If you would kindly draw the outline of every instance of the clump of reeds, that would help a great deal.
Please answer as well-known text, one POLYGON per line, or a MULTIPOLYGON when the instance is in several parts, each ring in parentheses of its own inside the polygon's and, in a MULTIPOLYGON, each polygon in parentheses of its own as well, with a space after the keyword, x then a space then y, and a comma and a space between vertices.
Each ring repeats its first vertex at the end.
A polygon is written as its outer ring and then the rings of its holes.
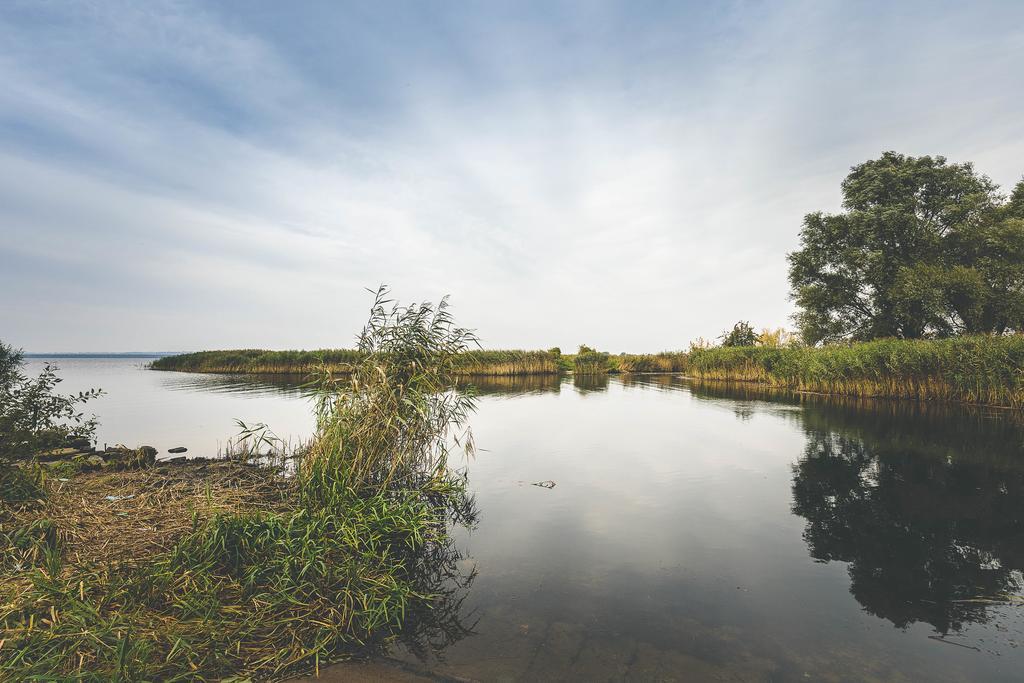
POLYGON ((607 374, 611 368, 611 358, 609 353, 597 351, 585 346, 581 346, 579 352, 575 355, 574 362, 574 373, 578 375, 599 374, 607 374))
POLYGON ((1006 407, 1024 407, 1024 335, 1005 336, 969 336, 938 340, 909 340, 887 339, 844 345, 803 348, 725 347, 695 349, 689 353, 689 373, 698 378, 729 380, 754 381, 806 391, 848 395, 956 401, 1006 407))
POLYGON ((347 376, 337 379, 327 370, 318 377, 317 436, 302 463, 303 489, 321 498, 336 490, 450 490, 451 479, 447 460, 453 443, 472 451, 472 437, 464 425, 475 404, 471 395, 453 390, 461 356, 477 341, 473 332, 456 326, 444 300, 436 307, 428 303, 402 307, 385 298, 385 290, 379 291, 368 322, 358 340, 362 359, 347 376))
POLYGON ((684 372, 688 369, 687 354, 683 352, 662 352, 657 354, 621 354, 613 359, 615 363, 615 369, 622 373, 671 373, 684 372))

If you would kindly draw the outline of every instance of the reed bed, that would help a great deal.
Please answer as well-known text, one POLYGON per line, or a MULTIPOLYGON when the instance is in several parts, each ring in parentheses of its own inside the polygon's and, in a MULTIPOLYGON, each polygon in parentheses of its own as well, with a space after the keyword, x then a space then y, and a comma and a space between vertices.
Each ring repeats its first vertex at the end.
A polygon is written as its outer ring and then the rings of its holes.
POLYGON ((586 350, 576 354, 574 360, 574 374, 580 375, 607 374, 611 368, 611 358, 609 353, 590 350, 586 350))
POLYGON ((452 370, 456 376, 506 376, 551 375, 560 373, 559 355, 549 351, 497 350, 469 350, 459 354, 452 370))
POLYGON ((757 382, 804 391, 853 396, 955 401, 1003 407, 1024 408, 1024 335, 1008 336, 974 336, 937 340, 905 340, 887 339, 861 343, 811 348, 724 347, 697 349, 690 353, 688 373, 697 378, 757 382))
POLYGON ((675 373, 686 372, 689 366, 688 361, 688 354, 684 352, 662 352, 657 354, 622 354, 612 357, 612 370, 623 373, 675 373))
POLYGON ((305 375, 325 369, 335 373, 347 373, 363 358, 359 351, 346 349, 296 350, 273 351, 254 349, 207 351, 166 356, 153 361, 150 367, 156 370, 188 372, 261 374, 292 374, 305 375))
MULTIPOLYGON (((307 375, 327 371, 337 375, 351 374, 365 356, 358 350, 325 349, 313 351, 275 351, 251 350, 207 351, 163 357, 154 361, 150 368, 157 370, 206 373, 280 374, 307 375)), ((467 350, 459 354, 451 369, 453 376, 503 376, 556 374, 560 372, 560 355, 549 351, 501 350, 467 350)))

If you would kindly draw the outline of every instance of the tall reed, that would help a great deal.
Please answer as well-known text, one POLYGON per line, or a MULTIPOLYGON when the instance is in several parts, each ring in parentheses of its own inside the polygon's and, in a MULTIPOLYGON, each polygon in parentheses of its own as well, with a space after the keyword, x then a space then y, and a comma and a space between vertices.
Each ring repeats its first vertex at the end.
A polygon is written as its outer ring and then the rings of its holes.
POLYGON ((670 373, 685 372, 688 368, 688 355, 684 352, 663 352, 656 354, 621 354, 613 358, 616 371, 623 373, 670 373))
POLYGON ((581 352, 577 353, 574 360, 574 372, 579 375, 600 374, 607 374, 610 369, 610 354, 592 350, 581 350, 581 352))
POLYGON ((386 298, 386 290, 379 290, 370 317, 359 337, 358 351, 361 359, 347 376, 338 379, 326 368, 317 377, 317 436, 303 459, 301 468, 303 491, 322 499, 337 490, 375 491, 397 489, 434 492, 455 490, 447 459, 454 444, 472 453, 472 435, 464 425, 475 404, 471 395, 453 390, 458 362, 477 340, 473 332, 456 326, 444 299, 436 307, 428 303, 400 306, 386 298))
POLYGON ((887 339, 847 345, 834 345, 817 348, 722 347, 693 350, 689 355, 689 374, 699 378, 761 382, 806 391, 867 397, 871 396, 931 400, 947 400, 1007 407, 1024 407, 1024 335, 1007 336, 973 336, 936 340, 907 340, 887 339))

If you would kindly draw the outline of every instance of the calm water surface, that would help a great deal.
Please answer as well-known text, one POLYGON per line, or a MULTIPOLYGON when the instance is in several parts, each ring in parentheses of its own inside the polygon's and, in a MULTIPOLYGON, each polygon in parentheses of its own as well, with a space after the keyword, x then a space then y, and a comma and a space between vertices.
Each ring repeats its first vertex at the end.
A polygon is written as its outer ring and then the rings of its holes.
MULTIPOLYGON (((391 655, 444 676, 487 681, 548 680, 907 681, 1024 681, 1024 613, 1020 604, 1024 563, 1024 430, 1007 415, 890 403, 854 405, 659 378, 535 380, 483 383, 473 429, 481 451, 467 467, 480 518, 474 529, 458 531, 462 606, 429 640, 395 648, 391 655), (531 485, 546 479, 557 483, 552 490, 531 485)), ((109 393, 92 407, 101 419, 100 442, 189 447, 192 454, 211 455, 236 431, 233 420, 266 421, 281 437, 307 437, 313 424, 304 392, 289 380, 146 371, 137 359, 60 360, 66 390, 100 386, 109 393)))

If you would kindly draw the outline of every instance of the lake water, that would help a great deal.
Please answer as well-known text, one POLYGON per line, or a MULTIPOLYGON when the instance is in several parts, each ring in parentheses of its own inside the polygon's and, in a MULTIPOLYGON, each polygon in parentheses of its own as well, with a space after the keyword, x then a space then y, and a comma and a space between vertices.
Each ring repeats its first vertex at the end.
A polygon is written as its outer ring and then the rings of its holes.
MULTIPOLYGON (((718 385, 698 385, 673 376, 633 378, 526 379, 483 383, 472 426, 480 452, 468 465, 470 487, 476 494, 478 523, 457 533, 463 591, 458 624, 447 622, 433 639, 436 649, 397 646, 390 656, 443 677, 489 681, 575 680, 874 681, 1024 681, 1024 579, 1024 428, 1007 414, 886 402, 853 404, 718 385), (551 490, 532 485, 548 479, 556 484, 551 490)), ((313 425, 305 392, 289 380, 145 371, 139 359, 60 359, 65 391, 100 386, 109 393, 91 407, 101 418, 99 442, 189 447, 189 454, 212 455, 236 430, 234 419, 267 422, 281 437, 307 437, 313 425)))

